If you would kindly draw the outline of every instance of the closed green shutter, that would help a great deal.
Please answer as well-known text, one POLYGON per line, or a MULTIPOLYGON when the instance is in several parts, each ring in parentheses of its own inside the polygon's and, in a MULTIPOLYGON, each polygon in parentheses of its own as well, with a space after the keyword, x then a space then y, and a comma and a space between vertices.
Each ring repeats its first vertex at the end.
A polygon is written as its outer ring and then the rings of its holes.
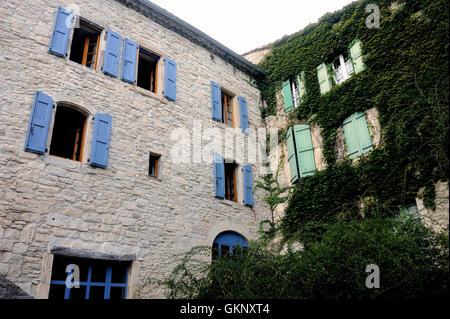
POLYGON ((306 93, 305 82, 305 75, 303 70, 300 75, 297 76, 297 82, 299 94, 300 100, 301 102, 302 95, 303 97, 306 93))
POLYGON ((353 114, 346 119, 343 124, 345 137, 346 139, 348 154, 351 159, 353 159, 367 152, 373 148, 367 124, 366 118, 364 112, 358 112, 353 114))
POLYGON ((363 58, 361 48, 361 41, 357 39, 356 39, 352 41, 352 42, 349 49, 350 50, 350 54, 354 68, 354 72, 357 73, 361 71, 365 68, 363 61, 363 58))
POLYGON ((325 63, 323 63, 317 67, 317 74, 320 87, 321 94, 324 94, 331 90, 332 85, 328 70, 328 69, 325 63))
POLYGON ((301 178, 307 176, 313 175, 316 170, 314 155, 314 149, 312 143, 311 132, 309 126, 305 125, 295 125, 294 128, 295 142, 298 162, 300 175, 301 178))
POLYGON ((289 129, 286 136, 286 142, 288 154, 288 161, 290 169, 291 183, 295 183, 298 179, 299 178, 297 162, 297 158, 295 148, 293 131, 290 127, 289 129))
POLYGON ((291 111, 293 108, 293 101, 290 82, 288 79, 287 81, 283 83, 282 89, 284 101, 284 105, 285 111, 286 113, 291 111))

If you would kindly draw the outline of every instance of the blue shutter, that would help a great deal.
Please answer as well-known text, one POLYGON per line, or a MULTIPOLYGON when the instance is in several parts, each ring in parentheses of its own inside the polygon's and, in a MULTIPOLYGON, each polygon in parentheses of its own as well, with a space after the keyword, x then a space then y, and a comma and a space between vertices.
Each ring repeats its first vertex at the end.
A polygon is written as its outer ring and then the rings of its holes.
POLYGON ((110 140, 112 117, 108 114, 101 114, 99 113, 95 115, 91 154, 90 160, 90 164, 97 167, 106 168, 108 164, 108 160, 110 140))
POLYGON ((225 195, 225 181, 224 177, 225 173, 224 161, 223 157, 219 154, 218 153, 214 153, 214 187, 215 197, 223 199, 225 195))
POLYGON ((106 46, 104 58, 103 71, 104 73, 114 77, 118 77, 119 61, 122 38, 119 34, 109 29, 108 28, 107 35, 106 46))
POLYGON ((240 117, 240 121, 241 129, 245 132, 247 133, 248 131, 249 126, 248 123, 248 114, 247 103, 246 99, 239 96, 239 105, 240 117))
POLYGON ((25 151, 41 154, 45 154, 46 150, 46 144, 50 122, 52 113, 53 105, 53 99, 47 95, 41 92, 36 91, 34 97, 26 139, 25 146, 25 151))
POLYGON ((53 30, 51 37, 49 48, 49 52, 62 57, 66 57, 67 53, 67 47, 72 25, 73 17, 73 13, 59 6, 53 30))
POLYGON ((132 40, 125 38, 124 43, 124 47, 122 57, 122 70, 121 79, 126 82, 134 84, 135 82, 136 63, 137 57, 137 51, 138 47, 137 43, 132 40))
POLYGON ((211 105, 212 113, 212 119, 221 122, 222 120, 221 99, 221 90, 220 86, 216 83, 212 81, 211 82, 211 99, 212 107, 211 105))
POLYGON ((172 101, 176 101, 176 86, 177 70, 177 66, 176 62, 166 57, 165 60, 165 74, 164 91, 163 93, 166 98, 172 101))
POLYGON ((243 172, 244 192, 244 205, 252 207, 254 206, 253 188, 253 184, 252 169, 251 165, 244 165, 243 168, 243 172))

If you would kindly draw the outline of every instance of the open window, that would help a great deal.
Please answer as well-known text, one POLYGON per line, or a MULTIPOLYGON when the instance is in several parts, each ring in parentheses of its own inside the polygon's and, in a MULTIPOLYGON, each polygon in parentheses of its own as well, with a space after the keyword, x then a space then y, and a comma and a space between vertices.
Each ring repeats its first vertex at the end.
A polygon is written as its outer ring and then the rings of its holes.
POLYGON ((340 56, 335 57, 331 64, 333 72, 333 80, 337 85, 340 84, 349 78, 354 72, 353 64, 352 60, 349 56, 348 52, 346 51, 339 55, 340 56))
POLYGON ((97 68, 99 48, 100 37, 102 30, 95 25, 81 18, 80 19, 79 28, 75 28, 73 36, 70 54, 70 60, 78 63, 88 67, 88 68, 95 69, 97 68))
POLYGON ((81 161, 83 156, 85 135, 86 135, 87 116, 74 108, 66 105, 57 105, 56 114, 53 129, 52 137, 49 154, 52 155, 77 161, 81 161))
POLYGON ((160 56, 157 55, 142 47, 139 47, 139 52, 137 82, 137 86, 150 91, 157 94, 157 85, 158 61, 160 60, 160 56))
POLYGON ((222 90, 221 93, 222 113, 222 123, 223 123, 230 127, 234 127, 234 116, 233 101, 233 97, 222 90))
POLYGON ((159 169, 160 155, 154 153, 150 153, 149 156, 149 176, 157 178, 159 177, 159 169))
POLYGON ((226 163, 224 164, 225 168, 225 199, 232 201, 237 202, 236 181, 236 174, 237 164, 235 163, 226 163))

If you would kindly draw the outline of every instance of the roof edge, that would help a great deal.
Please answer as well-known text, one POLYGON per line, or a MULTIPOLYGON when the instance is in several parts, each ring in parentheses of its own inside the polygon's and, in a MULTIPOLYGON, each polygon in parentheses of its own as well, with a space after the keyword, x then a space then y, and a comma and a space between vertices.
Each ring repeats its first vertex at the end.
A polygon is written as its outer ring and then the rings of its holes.
POLYGON ((115 0, 118 2, 134 10, 166 28, 175 32, 223 59, 225 61, 231 64, 240 70, 256 78, 264 77, 267 74, 255 65, 206 34, 188 23, 172 14, 166 10, 147 0, 115 0))

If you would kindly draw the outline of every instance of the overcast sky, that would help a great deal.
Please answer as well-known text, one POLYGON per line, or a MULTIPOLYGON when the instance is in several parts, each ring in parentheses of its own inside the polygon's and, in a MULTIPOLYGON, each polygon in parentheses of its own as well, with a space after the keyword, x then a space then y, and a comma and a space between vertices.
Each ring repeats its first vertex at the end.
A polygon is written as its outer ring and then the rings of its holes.
POLYGON ((291 34, 302 29, 310 23, 316 22, 325 13, 338 10, 355 0, 222 0, 150 0, 154 3, 197 28, 237 53, 242 54, 253 49, 272 42, 286 35, 291 34))

